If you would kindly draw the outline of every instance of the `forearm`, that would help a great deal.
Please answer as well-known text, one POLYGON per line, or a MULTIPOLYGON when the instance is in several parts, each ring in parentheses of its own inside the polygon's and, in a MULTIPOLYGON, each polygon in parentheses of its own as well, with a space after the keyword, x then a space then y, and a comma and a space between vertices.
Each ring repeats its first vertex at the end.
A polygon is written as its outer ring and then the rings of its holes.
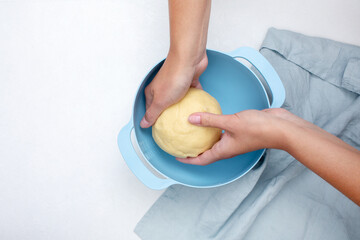
POLYGON ((360 151, 352 147, 336 137, 319 128, 315 127, 313 128, 297 126, 294 124, 290 124, 287 127, 284 148, 295 158, 310 169, 344 194, 357 204, 360 205, 360 151))
POLYGON ((169 54, 176 55, 176 57, 186 61, 193 61, 193 64, 197 64, 202 58, 205 53, 210 12, 211 0, 169 0, 170 30, 170 47, 169 54))

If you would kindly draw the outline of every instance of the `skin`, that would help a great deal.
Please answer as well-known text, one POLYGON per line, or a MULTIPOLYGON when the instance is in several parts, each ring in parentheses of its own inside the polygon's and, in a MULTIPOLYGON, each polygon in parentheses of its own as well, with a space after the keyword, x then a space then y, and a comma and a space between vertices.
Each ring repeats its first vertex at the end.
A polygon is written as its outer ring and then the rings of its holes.
POLYGON ((360 151, 354 148, 338 138, 313 124, 302 119, 284 109, 266 109, 261 111, 255 110, 250 110, 244 111, 231 115, 218 115, 207 113, 195 113, 189 116, 189 122, 195 125, 203 127, 215 127, 225 130, 220 140, 209 150, 194 158, 176 159, 184 163, 198 165, 206 165, 222 159, 230 158, 237 155, 264 148, 271 148, 280 149, 286 151, 303 164, 336 188, 358 205, 360 205, 360 151))
POLYGON ((151 83, 145 88, 146 104, 146 112, 140 124, 141 127, 146 128, 152 126, 163 110, 175 103, 184 97, 190 87, 202 88, 199 82, 199 77, 205 70, 208 64, 206 49, 207 34, 210 12, 210 1, 198 0, 171 0, 169 3, 170 27, 170 47, 168 55, 163 65, 151 83))
MULTIPOLYGON (((306 121, 283 109, 266 109, 261 111, 255 110, 249 110, 230 115, 218 115, 207 113, 195 113, 189 116, 189 122, 200 127, 215 127, 225 130, 220 140, 209 150, 194 158, 176 159, 180 162, 197 165, 206 165, 222 159, 230 158, 243 153, 265 148, 272 148, 284 150, 336 188, 353 201, 360 206, 360 151, 347 144, 340 139, 311 123, 306 121)), ((140 124, 143 129, 152 126, 162 111, 182 98, 191 86, 201 88, 198 78, 205 70, 208 64, 206 53, 206 44, 211 2, 207 0, 169 0, 170 26, 170 48, 166 61, 154 79, 145 90, 146 102, 146 113, 140 124)))

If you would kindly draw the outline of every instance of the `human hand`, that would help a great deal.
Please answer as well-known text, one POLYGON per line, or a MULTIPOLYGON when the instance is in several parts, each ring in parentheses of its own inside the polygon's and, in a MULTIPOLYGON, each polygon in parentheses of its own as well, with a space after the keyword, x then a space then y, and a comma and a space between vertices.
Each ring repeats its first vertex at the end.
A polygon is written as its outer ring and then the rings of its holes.
POLYGON ((204 52, 199 57, 193 58, 196 60, 190 61, 189 59, 184 60, 170 53, 169 54, 163 65, 151 83, 145 88, 146 106, 146 111, 145 115, 139 125, 144 128, 147 128, 153 125, 163 110, 180 100, 186 94, 190 87, 201 88, 199 80, 200 75, 204 72, 208 64, 206 52, 204 52))
POLYGON ((198 126, 211 127, 217 127, 225 130, 220 140, 209 150, 194 158, 175 158, 180 162, 197 165, 206 165, 222 159, 230 158, 240 154, 265 148, 274 148, 284 150, 300 162, 340 191, 360 206, 360 192, 358 185, 360 178, 360 151, 326 131, 311 123, 281 108, 276 109, 252 110, 243 111, 232 115, 217 115, 206 113, 195 113, 189 116, 189 122, 198 126))
POLYGON ((189 118, 189 122, 195 125, 205 127, 216 127, 225 130, 220 140, 214 146, 197 157, 191 158, 177 158, 178 161, 189 164, 200 165, 206 165, 222 159, 232 158, 237 155, 265 148, 271 148, 286 149, 286 143, 285 132, 289 125, 296 124, 305 127, 312 127, 313 125, 303 120, 283 109, 266 109, 261 111, 255 110, 247 110, 231 115, 219 115, 207 113, 194 113, 189 118))

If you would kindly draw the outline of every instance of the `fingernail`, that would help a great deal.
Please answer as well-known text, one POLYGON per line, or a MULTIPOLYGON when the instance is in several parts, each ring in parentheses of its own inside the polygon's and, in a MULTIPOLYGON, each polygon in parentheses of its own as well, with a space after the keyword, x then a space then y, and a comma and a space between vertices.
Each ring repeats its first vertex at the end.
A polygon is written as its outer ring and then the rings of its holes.
POLYGON ((150 123, 145 119, 145 117, 141 120, 140 125, 143 129, 144 128, 150 127, 150 123))
POLYGON ((200 124, 201 120, 201 117, 198 115, 190 115, 188 119, 189 122, 193 124, 200 124))

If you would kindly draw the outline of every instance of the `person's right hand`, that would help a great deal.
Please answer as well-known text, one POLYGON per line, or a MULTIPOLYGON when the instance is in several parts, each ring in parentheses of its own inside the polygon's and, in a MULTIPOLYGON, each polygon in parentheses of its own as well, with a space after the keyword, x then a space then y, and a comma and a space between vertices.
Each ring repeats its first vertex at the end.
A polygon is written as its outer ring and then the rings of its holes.
POLYGON ((189 122, 195 125, 203 127, 215 127, 225 130, 220 140, 210 149, 196 157, 192 158, 177 158, 177 160, 187 164, 202 165, 206 165, 222 159, 226 159, 238 155, 257 150, 267 148, 274 148, 292 152, 293 148, 287 138, 295 138, 300 134, 295 132, 305 132, 309 133, 309 138, 319 136, 327 141, 327 145, 331 143, 341 147, 352 151, 354 148, 315 125, 301 118, 282 108, 274 108, 276 109, 252 110, 247 110, 230 115, 219 115, 208 113, 195 113, 189 116, 189 122))
POLYGON ((200 75, 204 72, 208 64, 208 61, 205 50, 204 53, 194 60, 181 59, 169 53, 169 54, 163 65, 153 80, 145 89, 146 105, 146 112, 139 125, 144 128, 147 128, 153 125, 163 110, 182 99, 188 91, 190 87, 201 88, 199 80, 200 75))
POLYGON ((177 160, 187 164, 202 165, 206 165, 222 159, 225 159, 249 152, 265 148, 269 148, 286 149, 285 133, 291 125, 294 125, 319 131, 324 131, 312 124, 283 109, 279 109, 249 110, 230 115, 219 115, 208 113, 195 113, 189 116, 189 122, 195 125, 203 127, 215 127, 225 130, 220 140, 210 149, 196 157, 192 158, 177 158, 177 160))

